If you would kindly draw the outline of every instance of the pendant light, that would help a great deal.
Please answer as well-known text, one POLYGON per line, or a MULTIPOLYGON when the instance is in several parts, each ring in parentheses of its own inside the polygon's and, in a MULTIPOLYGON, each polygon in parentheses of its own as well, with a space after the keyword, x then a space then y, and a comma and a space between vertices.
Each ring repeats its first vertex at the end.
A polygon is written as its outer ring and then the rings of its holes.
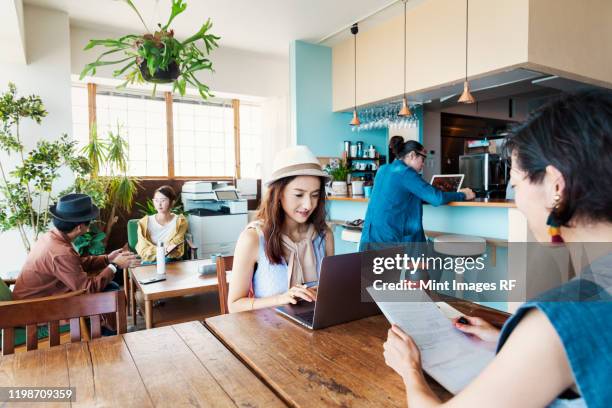
POLYGON ((350 123, 351 126, 359 126, 361 123, 359 119, 358 114, 356 108, 356 93, 357 87, 356 89, 357 84, 356 69, 356 39, 358 31, 358 23, 356 23, 351 26, 351 32, 354 38, 354 104, 353 115, 352 119, 350 123))
POLYGON ((463 92, 458 100, 459 103, 463 103, 468 104, 474 103, 476 101, 474 97, 471 93, 469 83, 467 78, 468 76, 468 40, 469 6, 469 0, 466 0, 466 25, 465 56, 465 73, 464 88, 463 92))
POLYGON ((407 102, 406 93, 406 6, 407 0, 402 0, 404 5, 404 32, 403 45, 404 43, 403 51, 404 61, 403 59, 404 64, 403 73, 403 98, 402 107, 398 114, 398 116, 404 117, 412 115, 407 102))

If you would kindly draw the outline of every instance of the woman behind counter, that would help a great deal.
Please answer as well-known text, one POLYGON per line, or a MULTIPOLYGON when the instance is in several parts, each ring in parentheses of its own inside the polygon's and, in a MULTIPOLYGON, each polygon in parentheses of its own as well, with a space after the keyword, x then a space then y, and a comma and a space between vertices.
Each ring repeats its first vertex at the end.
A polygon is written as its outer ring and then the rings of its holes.
POLYGON ((374 243, 422 242, 426 240, 422 223, 422 201, 437 206, 453 201, 460 201, 474 199, 474 193, 468 187, 455 192, 444 192, 431 185, 421 178, 420 173, 423 169, 426 157, 426 151, 420 143, 412 140, 405 142, 401 136, 394 136, 390 141, 390 148, 396 158, 392 163, 381 166, 375 177, 374 187, 367 209, 364 226, 361 237, 360 250, 367 250, 374 243))
POLYGON ((156 260, 156 246, 161 241, 165 243, 167 257, 171 259, 179 259, 183 256, 184 250, 183 244, 188 227, 188 222, 184 216, 170 213, 177 197, 171 186, 165 185, 155 190, 153 201, 157 214, 145 216, 138 221, 138 241, 136 246, 136 250, 144 262, 152 262, 156 260))

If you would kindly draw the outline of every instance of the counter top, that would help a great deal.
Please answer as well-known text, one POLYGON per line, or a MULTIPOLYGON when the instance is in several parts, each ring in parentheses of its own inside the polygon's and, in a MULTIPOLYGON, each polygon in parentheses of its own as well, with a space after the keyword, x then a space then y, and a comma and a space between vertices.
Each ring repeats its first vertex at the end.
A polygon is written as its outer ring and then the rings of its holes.
POLYGON ((369 200, 370 199, 363 197, 365 196, 327 196, 326 200, 335 201, 342 201, 363 202, 368 202, 369 200))
MULTIPOLYGON (((474 200, 468 201, 461 201, 451 202, 447 204, 448 206, 465 207, 492 207, 515 208, 516 206, 514 200, 498 199, 489 199, 479 198, 474 200)), ((366 202, 370 200, 362 196, 328 196, 326 200, 335 201, 366 202)))

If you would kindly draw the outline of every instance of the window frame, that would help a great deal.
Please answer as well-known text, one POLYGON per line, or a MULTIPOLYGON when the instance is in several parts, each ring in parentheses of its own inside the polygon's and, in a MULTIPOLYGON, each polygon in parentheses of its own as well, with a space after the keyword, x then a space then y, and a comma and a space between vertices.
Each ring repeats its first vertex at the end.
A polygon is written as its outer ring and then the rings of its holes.
MULTIPOLYGON (((233 127, 235 167, 233 176, 176 176, 174 165, 174 118, 173 114, 174 106, 174 98, 172 92, 164 92, 166 120, 167 166, 167 176, 133 176, 143 180, 208 180, 233 181, 241 177, 240 146, 240 99, 225 100, 226 105, 231 105, 233 112, 233 127)), ((91 133, 92 125, 97 122, 96 111, 96 99, 99 91, 96 83, 87 83, 88 103, 88 112, 89 134, 91 140, 91 133)), ((125 94, 141 94, 137 91, 132 92, 122 92, 125 94)), ((113 93, 122 94, 114 89, 113 93)))

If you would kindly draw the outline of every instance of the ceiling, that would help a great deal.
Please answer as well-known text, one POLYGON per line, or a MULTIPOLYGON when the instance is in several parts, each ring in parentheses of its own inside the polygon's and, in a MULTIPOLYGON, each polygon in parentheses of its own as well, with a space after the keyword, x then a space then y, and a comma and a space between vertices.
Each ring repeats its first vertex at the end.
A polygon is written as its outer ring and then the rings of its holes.
MULTIPOLYGON (((292 40, 302 40, 315 43, 341 32, 353 23, 381 10, 385 11, 384 15, 391 13, 401 14, 402 8, 399 0, 187 0, 188 7, 172 24, 178 38, 185 38, 196 32, 209 16, 213 22, 213 33, 222 37, 219 45, 254 52, 284 56, 288 55, 289 45, 292 40)), ((144 30, 141 22, 129 6, 123 0, 24 0, 25 4, 34 5, 63 11, 68 13, 71 25, 100 30, 106 30, 120 34, 144 30)), ((153 29, 158 22, 165 23, 169 14, 171 0, 133 0, 149 28, 153 29)))

